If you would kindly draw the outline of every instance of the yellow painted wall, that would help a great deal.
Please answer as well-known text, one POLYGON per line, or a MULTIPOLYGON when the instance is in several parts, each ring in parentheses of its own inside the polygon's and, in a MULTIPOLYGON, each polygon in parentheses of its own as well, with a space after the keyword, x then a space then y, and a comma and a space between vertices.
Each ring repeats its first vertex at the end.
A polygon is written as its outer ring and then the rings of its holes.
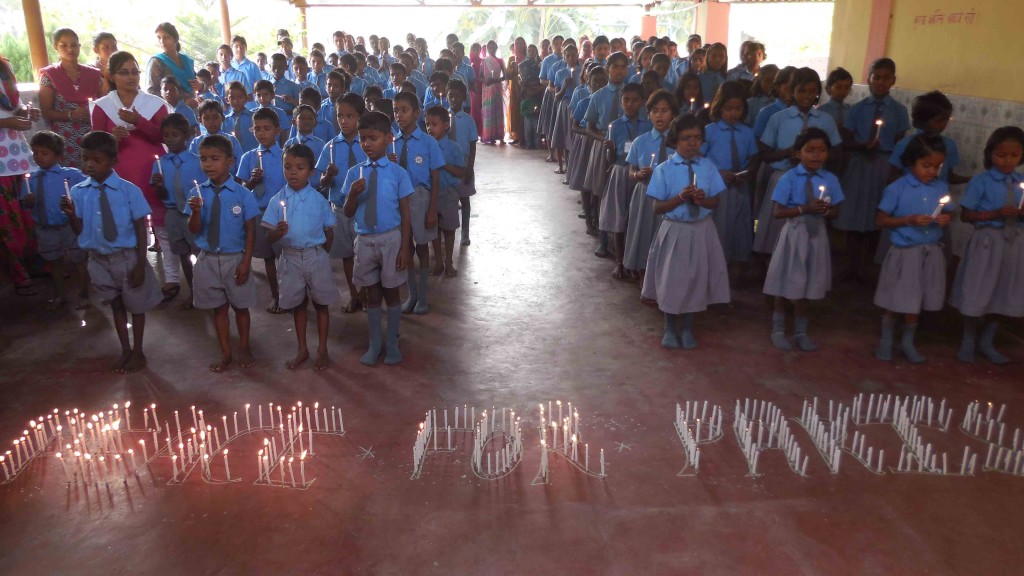
MULTIPOLYGON (((939 89, 947 93, 1004 100, 1024 101, 1024 64, 1024 0, 893 0, 886 54, 897 62, 899 87, 915 90, 939 89)), ((856 80, 861 78, 867 46, 870 0, 835 0, 830 68, 840 65, 849 70, 856 80)))

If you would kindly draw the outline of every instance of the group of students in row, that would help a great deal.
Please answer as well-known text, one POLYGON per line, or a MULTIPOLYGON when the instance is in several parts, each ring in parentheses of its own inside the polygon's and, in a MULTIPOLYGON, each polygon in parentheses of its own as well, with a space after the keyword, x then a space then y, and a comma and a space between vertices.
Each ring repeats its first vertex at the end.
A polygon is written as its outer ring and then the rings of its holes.
POLYGON ((952 115, 952 103, 938 91, 916 97, 912 114, 889 94, 896 80, 896 64, 884 57, 869 67, 869 96, 851 106, 844 101, 852 89, 852 76, 842 68, 831 72, 825 85, 830 100, 819 105, 823 82, 812 68, 759 67, 765 47, 754 42, 743 45, 744 63, 727 73, 723 47, 708 46, 709 71, 683 71, 674 86, 668 78, 669 53, 634 47, 634 63, 626 53, 594 49, 594 59, 583 63, 571 38, 556 48, 540 77, 548 79, 538 129, 545 137, 564 183, 579 192, 587 234, 601 236, 595 255, 615 257, 614 278, 639 277, 643 302, 657 305, 664 314, 663 347, 694 349, 693 314, 730 300, 730 276, 759 254, 767 261, 762 292, 775 299, 769 339, 779 349, 817 350, 808 333, 808 301, 824 299, 833 282, 828 227, 846 235, 849 274, 862 277, 877 249, 881 269, 873 301, 884 311, 877 358, 892 360, 897 319, 903 319, 898 347, 913 364, 925 361, 914 345, 919 313, 940 310, 947 301, 946 258, 940 242, 957 206, 949 198, 949 184, 967 183, 958 217, 976 227, 958 267, 948 300, 965 318, 959 359, 973 363, 976 350, 997 365, 1008 361, 994 346, 999 317, 1024 317, 1024 233, 1024 176, 1016 170, 1024 161, 1024 131, 1011 125, 994 131, 985 147, 985 171, 968 178, 952 171, 960 163, 956 143, 942 134, 952 115), (793 340, 787 338, 787 300, 794 307, 793 340), (630 77, 631 65, 641 69, 630 77))

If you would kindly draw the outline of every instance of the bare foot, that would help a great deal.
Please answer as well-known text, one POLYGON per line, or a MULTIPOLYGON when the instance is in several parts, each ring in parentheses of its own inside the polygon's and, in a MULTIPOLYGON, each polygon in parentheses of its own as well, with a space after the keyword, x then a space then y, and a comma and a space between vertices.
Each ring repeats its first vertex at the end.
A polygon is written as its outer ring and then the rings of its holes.
POLYGON ((439 263, 432 268, 430 272, 430 276, 438 276, 445 272, 445 266, 439 263))
POLYGON ((145 367, 147 363, 146 357, 141 353, 133 352, 128 360, 124 365, 121 370, 122 373, 128 374, 137 372, 145 367))
POLYGON ((613 268, 612 277, 614 279, 622 279, 626 277, 626 275, 622 264, 620 263, 613 268))
POLYGON ((122 373, 124 365, 126 364, 131 356, 131 351, 126 350, 122 354, 110 367, 110 371, 116 373, 122 373))
POLYGON ((449 262, 445 264, 445 277, 450 278, 457 277, 458 273, 454 266, 453 262, 449 262))
POLYGON ((657 301, 653 299, 642 297, 641 298, 641 304, 648 306, 655 307, 657 306, 657 301))
POLYGON ((192 310, 194 309, 194 305, 191 296, 189 296, 189 297, 182 305, 182 309, 185 310, 192 310))
POLYGON ((257 363, 255 359, 252 354, 250 349, 242 349, 239 353, 240 357, 239 362, 240 367, 245 368, 249 368, 253 366, 257 363))
POLYGON ((308 350, 301 350, 295 358, 286 362, 286 368, 293 370, 297 368, 309 358, 308 350))
POLYGON ((322 371, 329 367, 330 363, 330 359, 327 351, 325 350, 319 351, 318 349, 315 365, 314 367, 316 371, 322 371))
POLYGON ((233 358, 229 355, 223 357, 218 361, 210 364, 208 368, 211 372, 218 373, 225 371, 227 367, 231 364, 233 358))

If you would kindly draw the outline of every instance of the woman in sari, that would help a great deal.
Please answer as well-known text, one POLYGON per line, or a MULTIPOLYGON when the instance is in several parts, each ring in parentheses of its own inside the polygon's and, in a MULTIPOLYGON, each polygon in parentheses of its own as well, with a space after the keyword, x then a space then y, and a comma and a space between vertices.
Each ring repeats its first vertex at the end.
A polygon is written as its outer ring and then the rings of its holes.
POLYGON ((196 91, 199 85, 195 73, 193 60, 180 52, 179 34, 173 24, 165 22, 158 25, 155 31, 158 43, 164 51, 149 60, 146 71, 147 83, 146 91, 155 96, 161 96, 161 82, 164 77, 171 76, 175 77, 183 98, 189 106, 194 106, 196 91))
POLYGON ((478 133, 482 135, 483 131, 482 112, 482 91, 484 80, 483 75, 482 56, 481 58, 482 46, 478 43, 472 43, 470 50, 470 64, 474 70, 475 82, 473 82, 470 114, 477 126, 478 133))
POLYGON ((67 167, 80 168, 80 143, 83 136, 90 131, 90 121, 89 102, 106 94, 106 87, 102 85, 102 75, 99 70, 78 63, 80 44, 77 34, 72 29, 62 28, 54 33, 53 44, 61 62, 40 69, 39 102, 43 118, 51 123, 51 129, 62 136, 66 142, 64 158, 62 164, 67 167))
POLYGON ((496 57, 497 44, 494 40, 487 42, 487 52, 482 61, 481 69, 483 73, 482 88, 482 108, 483 129, 481 133, 481 141, 486 144, 497 142, 504 145, 505 132, 503 94, 503 83, 505 79, 504 63, 496 57))
POLYGON ((514 146, 522 141, 523 125, 523 119, 519 110, 521 101, 523 97, 519 72, 519 66, 527 57, 527 46, 524 38, 518 36, 512 46, 512 56, 509 61, 506 76, 508 84, 507 124, 510 138, 514 146))

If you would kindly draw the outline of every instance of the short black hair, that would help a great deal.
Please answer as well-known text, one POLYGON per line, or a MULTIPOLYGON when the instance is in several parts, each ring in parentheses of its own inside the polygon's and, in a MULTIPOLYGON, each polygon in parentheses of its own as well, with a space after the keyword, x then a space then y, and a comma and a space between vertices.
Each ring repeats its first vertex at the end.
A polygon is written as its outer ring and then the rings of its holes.
POLYGON ((607 64, 610 68, 610 66, 617 63, 628 66, 629 64, 629 58, 624 53, 620 52, 615 52, 610 55, 607 60, 607 64))
POLYGON ((234 158, 234 149, 231 141, 227 136, 220 134, 213 134, 207 136, 200 141, 199 150, 213 148, 217 149, 224 153, 227 158, 234 158))
POLYGON ((66 143, 65 139, 59 134, 48 130, 43 130, 34 134, 29 141, 32 148, 39 147, 49 150, 59 156, 64 154, 66 143))
POLYGON ((317 111, 311 106, 307 104, 301 104, 295 108, 293 112, 293 117, 297 117, 301 112, 308 112, 314 115, 314 119, 317 115, 317 111))
POLYGON ((626 83, 623 87, 621 91, 621 95, 624 96, 631 93, 639 96, 642 100, 644 96, 643 86, 639 84, 630 84, 626 83))
POLYGON ((225 95, 228 96, 232 91, 239 90, 244 94, 242 95, 248 96, 249 94, 245 86, 242 82, 238 81, 231 81, 227 86, 225 90, 225 95))
POLYGON ((809 127, 798 134, 794 142, 792 149, 796 151, 800 150, 810 142, 817 140, 821 140, 825 142, 826 148, 831 148, 831 142, 827 133, 819 127, 809 127))
POLYGON ((383 98, 383 89, 376 85, 369 85, 365 90, 363 96, 365 100, 369 100, 373 97, 378 98, 383 98))
POLYGON ((186 135, 191 135, 191 127, 188 120, 184 115, 177 113, 171 113, 164 117, 160 125, 161 129, 171 128, 179 131, 186 135))
POLYGON ((915 97, 912 103, 911 113, 912 125, 916 128, 922 128, 931 120, 944 114, 951 115, 953 110, 953 106, 949 99, 940 91, 932 91, 915 97))
POLYGON ((447 87, 450 77, 448 74, 442 71, 434 71, 430 76, 428 80, 431 85, 436 81, 441 82, 447 87))
MULTIPOLYGON (((1000 144, 1006 141, 1017 141, 1024 149, 1024 130, 1016 126, 1005 126, 995 129, 988 139, 984 148, 984 166, 987 170, 992 168, 992 155, 996 147, 1000 144)), ((1024 165, 1024 157, 1020 163, 1024 165)))
POLYGON ((743 110, 741 119, 747 116, 748 110, 747 97, 749 90, 736 80, 723 82, 710 105, 710 118, 715 121, 721 120, 721 109, 730 99, 739 99, 743 105, 743 110))
POLYGON ((468 90, 465 83, 458 79, 453 79, 448 82, 447 87, 447 91, 454 91, 461 94, 461 95, 466 96, 468 92, 468 90))
POLYGON ((205 67, 197 69, 196 74, 197 78, 204 79, 208 79, 212 80, 212 74, 205 67))
POLYGON ((397 71, 400 72, 404 75, 408 75, 408 71, 407 67, 403 64, 399 62, 391 63, 390 69, 393 73, 397 71))
POLYGON ((400 92, 394 96, 394 103, 403 102, 411 106, 413 110, 419 110, 420 108, 418 97, 415 93, 405 92, 400 92))
POLYGON ((215 100, 204 100, 200 105, 197 110, 198 115, 201 117, 208 112, 215 111, 223 118, 225 114, 223 108, 219 102, 215 100))
POLYGON ((311 168, 315 165, 316 161, 314 154, 311 148, 303 144, 292 144, 283 151, 282 157, 289 157, 302 159, 306 160, 311 168))
POLYGON ((231 42, 232 45, 236 43, 240 43, 245 47, 247 48, 247 44, 246 40, 243 36, 237 35, 236 35, 232 37, 231 42))
POLYGON ((940 153, 945 155, 947 151, 945 144, 941 136, 931 136, 924 134, 919 134, 911 139, 908 143, 906 149, 900 157, 901 164, 905 167, 909 168, 920 159, 928 156, 933 153, 940 153))
MULTIPOLYGON (((308 68, 309 66, 308 62, 304 56, 300 55, 295 55, 292 60, 291 64, 293 67, 297 64, 301 64, 303 66, 308 68)), ((299 81, 303 81, 305 79, 298 79, 299 81)))
POLYGON ((665 146, 671 148, 675 148, 678 142, 679 135, 682 131, 687 130, 696 129, 700 135, 702 142, 704 138, 704 128, 705 122, 692 115, 685 115, 674 118, 665 137, 665 146))
POLYGON ((254 86, 253 93, 263 90, 268 90, 274 93, 275 89, 273 82, 266 80, 258 80, 254 86))
POLYGON ((287 65, 287 57, 283 54, 279 53, 275 53, 271 55, 270 60, 272 65, 278 63, 282 63, 287 65))
POLYGON ((599 45, 603 45, 610 44, 609 39, 604 35, 600 35, 595 37, 592 43, 593 48, 599 45))
POLYGON ((450 124, 451 120, 450 114, 443 106, 435 105, 427 109, 425 113, 426 117, 434 117, 440 119, 445 123, 450 124))
POLYGON ((369 111, 359 117, 358 130, 375 130, 387 134, 391 134, 391 120, 387 115, 382 112, 376 111, 369 111))
POLYGON ((813 104, 817 104, 820 99, 821 93, 821 80, 819 74, 814 69, 807 67, 803 67, 798 69, 794 72, 790 81, 790 87, 794 94, 798 87, 808 84, 814 84, 818 90, 818 95, 813 104))
POLYGON ((335 69, 328 73, 327 78, 328 82, 332 78, 342 81, 343 89, 346 92, 349 88, 351 83, 350 76, 342 70, 338 69, 335 69))
MULTIPOLYGON (((853 81, 852 75, 845 69, 840 66, 828 73, 826 80, 826 90, 830 88, 835 84, 842 81, 853 81)), ((764 69, 762 66, 762 73, 764 69)))
POLYGON ((276 110, 269 108, 258 108, 253 114, 253 124, 259 120, 270 121, 276 128, 280 128, 280 119, 276 110))
POLYGON ((356 57, 350 53, 347 53, 339 57, 339 64, 344 68, 351 68, 354 72, 358 67, 358 61, 356 57))
POLYGON ((161 79, 161 88, 166 84, 171 85, 179 89, 181 88, 180 84, 175 76, 166 76, 161 79))
POLYGON ((869 69, 869 75, 880 69, 885 69, 891 71, 895 76, 896 72, 896 64, 892 59, 883 57, 876 60, 872 63, 869 69))
POLYGON ((305 87, 300 93, 300 101, 314 102, 318 108, 321 104, 323 99, 318 89, 311 87, 305 87))
POLYGON ((657 63, 663 63, 667 65, 671 65, 671 61, 668 55, 659 52, 653 55, 651 59, 650 66, 653 67, 657 63))
POLYGON ((395 117, 394 112, 394 101, 386 98, 379 98, 372 103, 373 111, 377 111, 383 113, 393 121, 395 117))
POLYGON ((86 150, 103 154, 109 159, 114 160, 118 159, 118 145, 117 141, 112 134, 102 131, 91 131, 82 138, 80 146, 82 150, 86 150))

